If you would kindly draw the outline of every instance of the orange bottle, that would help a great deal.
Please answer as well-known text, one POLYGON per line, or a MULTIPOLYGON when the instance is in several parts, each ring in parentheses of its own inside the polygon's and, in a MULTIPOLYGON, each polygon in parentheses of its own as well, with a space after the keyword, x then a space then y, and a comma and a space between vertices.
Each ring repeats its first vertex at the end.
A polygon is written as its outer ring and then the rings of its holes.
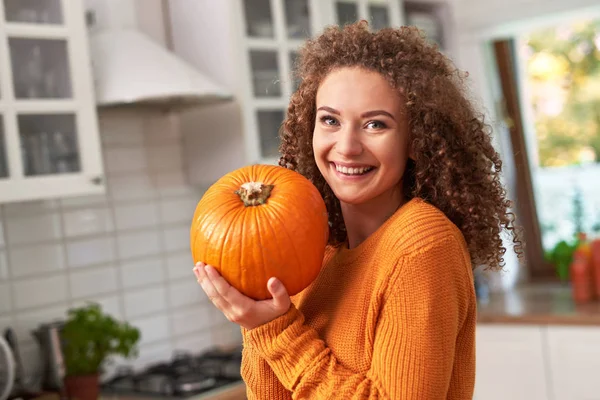
POLYGON ((592 266, 591 248, 588 242, 587 242, 585 234, 581 233, 580 236, 580 244, 573 254, 573 260, 570 266, 570 270, 572 290, 572 295, 575 302, 579 304, 590 302, 595 298, 595 287, 592 266))

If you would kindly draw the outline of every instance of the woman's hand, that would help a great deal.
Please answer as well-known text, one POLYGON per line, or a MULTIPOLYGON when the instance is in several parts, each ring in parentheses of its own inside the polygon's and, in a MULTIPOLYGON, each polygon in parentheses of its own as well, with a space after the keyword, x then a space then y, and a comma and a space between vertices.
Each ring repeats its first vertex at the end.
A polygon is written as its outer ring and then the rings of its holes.
POLYGON ((267 284, 267 287, 273 298, 268 300, 257 301, 245 296, 227 282, 218 272, 214 267, 198 262, 193 270, 196 277, 202 288, 215 306, 224 313, 228 320, 250 330, 273 320, 287 312, 291 304, 290 298, 283 284, 277 278, 270 278, 267 284))

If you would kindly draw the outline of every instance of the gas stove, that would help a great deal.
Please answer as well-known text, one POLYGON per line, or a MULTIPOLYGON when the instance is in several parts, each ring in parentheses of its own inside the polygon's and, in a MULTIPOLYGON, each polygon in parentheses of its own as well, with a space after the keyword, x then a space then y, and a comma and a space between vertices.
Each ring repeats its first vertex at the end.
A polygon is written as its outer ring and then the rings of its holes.
POLYGON ((143 397, 154 398, 169 398, 190 399, 211 393, 242 382, 240 373, 241 363, 241 346, 234 349, 228 350, 214 348, 198 354, 180 351, 175 352, 171 360, 152 364, 140 372, 136 372, 129 368, 119 368, 114 376, 102 384, 102 397, 116 396, 120 397, 137 398, 143 397))

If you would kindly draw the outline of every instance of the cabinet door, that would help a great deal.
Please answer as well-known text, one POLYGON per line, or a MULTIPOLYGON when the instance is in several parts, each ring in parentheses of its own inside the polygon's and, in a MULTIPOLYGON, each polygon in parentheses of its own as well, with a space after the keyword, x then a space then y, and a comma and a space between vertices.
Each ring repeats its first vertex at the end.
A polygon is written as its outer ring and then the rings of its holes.
POLYGON ((248 87, 244 100, 244 121, 248 139, 246 143, 250 163, 277 163, 279 156, 279 129, 284 118, 290 97, 297 88, 300 82, 293 72, 298 48, 309 38, 314 36, 326 22, 322 12, 323 4, 322 0, 239 0, 241 10, 238 20, 242 36, 242 48, 245 52, 243 78, 248 87))
POLYGON ((244 99, 244 122, 247 138, 246 144, 250 162, 276 163, 279 157, 279 142, 278 133, 288 105, 290 97, 301 82, 294 73, 299 48, 307 39, 320 34, 325 26, 346 22, 352 22, 358 18, 370 19, 372 29, 380 29, 386 26, 400 26, 402 18, 400 2, 391 0, 238 0, 240 12, 236 20, 240 31, 245 66, 242 70, 242 80, 247 83, 244 99))
POLYGON ((395 27, 400 26, 403 18, 400 6, 401 1, 385 0, 330 0, 330 12, 332 15, 332 23, 342 25, 353 23, 359 20, 367 20, 371 29, 376 30, 391 26, 395 27))
POLYGON ((547 391, 544 358, 544 328, 533 326, 525 326, 483 325, 479 324, 477 328, 476 337, 476 380, 474 400, 545 400, 549 399, 547 391))
POLYGON ((101 151, 98 132, 83 9, 80 0, 0 0, 0 202, 18 201, 75 195, 103 192, 101 151))
POLYGON ((600 371, 600 327, 573 326, 565 327, 554 326, 548 328, 549 363, 550 367, 552 388, 556 399, 585 400, 600 399, 600 379, 598 379, 600 371))

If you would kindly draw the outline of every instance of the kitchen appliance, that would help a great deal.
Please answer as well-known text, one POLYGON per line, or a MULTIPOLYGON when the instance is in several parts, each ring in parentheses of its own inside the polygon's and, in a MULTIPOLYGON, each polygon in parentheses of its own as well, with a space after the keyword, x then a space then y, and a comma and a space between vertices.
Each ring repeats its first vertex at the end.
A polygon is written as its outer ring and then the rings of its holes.
POLYGON ((15 364, 15 371, 14 384, 11 393, 10 397, 18 396, 19 397, 27 393, 24 380, 25 376, 22 359, 17 340, 16 334, 12 328, 9 327, 4 330, 4 338, 9 346, 11 350, 15 364))
POLYGON ((0 400, 4 400, 7 399, 12 391, 15 379, 16 369, 14 358, 10 347, 7 341, 0 335, 0 400))
MULTIPOLYGON (((98 106, 149 105, 156 105, 168 107, 183 107, 217 103, 233 100, 232 93, 173 52, 152 40, 138 29, 136 1, 132 0, 85 0, 92 65, 94 78, 96 102, 98 106)), ((162 2, 163 13, 168 14, 168 2, 162 2)))
POLYGON ((62 347, 61 332, 64 323, 62 320, 41 325, 32 333, 37 340, 40 346, 43 359, 43 378, 42 385, 44 389, 55 390, 61 390, 64 384, 63 381, 65 374, 65 366, 62 347))
POLYGON ((117 370, 116 375, 102 384, 101 390, 104 397, 112 395, 132 397, 155 397, 188 399, 196 396, 209 394, 229 386, 242 383, 241 372, 241 346, 231 349, 213 348, 199 354, 183 351, 176 351, 171 359, 167 361, 154 363, 139 372, 127 367, 121 367, 117 370))

